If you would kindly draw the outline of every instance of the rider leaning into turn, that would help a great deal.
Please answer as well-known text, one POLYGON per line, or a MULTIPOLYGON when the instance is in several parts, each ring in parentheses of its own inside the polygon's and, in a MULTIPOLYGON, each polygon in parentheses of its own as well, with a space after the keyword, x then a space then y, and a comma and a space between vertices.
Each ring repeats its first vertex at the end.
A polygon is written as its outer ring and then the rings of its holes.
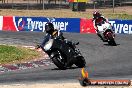
POLYGON ((97 28, 98 24, 100 27, 103 23, 107 22, 108 24, 108 19, 104 18, 105 17, 101 15, 103 14, 101 14, 97 11, 96 10, 93 14, 93 18, 94 28, 96 29, 97 33, 97 34, 100 38, 102 40, 105 42, 106 41, 103 37, 103 36, 98 29, 98 26, 97 28))
POLYGON ((60 31, 56 29, 54 29, 54 25, 52 23, 48 22, 45 24, 45 29, 46 35, 43 40, 41 44, 37 46, 37 48, 41 48, 40 47, 44 50, 43 48, 45 44, 49 39, 54 38, 58 38, 66 42, 70 47, 74 49, 73 46, 72 42, 68 41, 66 41, 68 40, 63 37, 63 33, 60 31))
POLYGON ((44 50, 43 48, 45 44, 49 39, 53 38, 58 37, 63 40, 64 38, 62 32, 61 32, 56 29, 54 29, 54 25, 52 23, 48 22, 45 24, 45 28, 46 36, 44 36, 44 38, 41 44, 37 46, 37 48, 41 48, 40 47, 44 50))

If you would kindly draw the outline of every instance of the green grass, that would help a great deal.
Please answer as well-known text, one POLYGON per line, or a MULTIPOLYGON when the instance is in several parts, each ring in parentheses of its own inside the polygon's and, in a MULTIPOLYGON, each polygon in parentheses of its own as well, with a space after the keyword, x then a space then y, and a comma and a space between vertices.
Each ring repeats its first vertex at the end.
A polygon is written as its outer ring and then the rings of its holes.
POLYGON ((119 14, 115 13, 117 14, 107 14, 107 17, 110 19, 123 19, 132 20, 132 15, 127 14, 123 13, 125 14, 119 14))
MULTIPOLYGON (((114 13, 106 13, 108 14, 104 14, 102 15, 109 19, 114 19, 127 20, 132 20, 132 15, 127 14, 123 13, 124 14, 114 13)), ((88 15, 87 18, 90 19, 93 17, 90 15, 88 15)))
POLYGON ((9 63, 18 62, 22 61, 36 58, 40 56, 40 53, 34 50, 24 48, 12 46, 4 45, 0 45, 0 64, 4 64, 9 63))

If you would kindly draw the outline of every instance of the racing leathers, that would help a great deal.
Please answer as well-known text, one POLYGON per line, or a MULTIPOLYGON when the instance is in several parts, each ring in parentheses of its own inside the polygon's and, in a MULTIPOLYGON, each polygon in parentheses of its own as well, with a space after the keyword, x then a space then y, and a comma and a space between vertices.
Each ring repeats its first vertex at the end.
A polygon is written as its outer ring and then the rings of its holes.
POLYGON ((97 34, 100 38, 102 40, 105 42, 106 41, 103 34, 100 32, 97 26, 100 26, 106 22, 108 22, 108 19, 107 19, 102 16, 98 17, 100 18, 93 18, 93 21, 94 27, 96 30, 97 34))
POLYGON ((55 29, 53 33, 51 34, 47 33, 42 42, 40 45, 40 46, 43 50, 44 52, 44 48, 43 47, 47 41, 50 41, 48 40, 52 38, 56 38, 60 39, 65 42, 72 48, 75 50, 73 46, 73 43, 72 42, 67 40, 68 39, 65 39, 62 32, 56 29, 55 29))

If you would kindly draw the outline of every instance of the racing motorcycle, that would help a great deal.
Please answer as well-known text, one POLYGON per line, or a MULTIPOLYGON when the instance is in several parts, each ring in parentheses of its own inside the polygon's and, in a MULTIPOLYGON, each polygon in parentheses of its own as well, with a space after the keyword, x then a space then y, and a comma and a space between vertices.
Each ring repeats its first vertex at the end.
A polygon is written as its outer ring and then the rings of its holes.
POLYGON ((117 45, 114 38, 115 38, 115 35, 113 31, 112 32, 112 27, 110 23, 105 22, 102 24, 97 26, 99 31, 99 33, 100 31, 103 36, 104 40, 106 40, 107 41, 109 45, 116 46, 117 45))
POLYGON ((84 58, 79 50, 80 49, 76 49, 76 45, 80 44, 78 43, 80 42, 72 44, 70 43, 72 42, 67 43, 67 42, 61 39, 57 38, 52 38, 54 39, 49 39, 46 43, 43 48, 45 52, 49 55, 50 58, 56 66, 60 69, 64 70, 70 67, 74 64, 78 67, 80 68, 85 67, 85 65, 86 63, 84 58))

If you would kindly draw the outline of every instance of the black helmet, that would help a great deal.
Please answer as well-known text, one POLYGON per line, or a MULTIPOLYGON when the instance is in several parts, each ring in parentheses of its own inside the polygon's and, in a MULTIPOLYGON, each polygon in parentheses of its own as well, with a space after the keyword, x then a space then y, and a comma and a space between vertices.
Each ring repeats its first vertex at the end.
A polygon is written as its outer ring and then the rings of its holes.
POLYGON ((102 16, 101 15, 98 11, 97 12, 96 10, 93 14, 93 17, 96 19, 102 16))
POLYGON ((49 22, 45 24, 45 29, 46 33, 47 33, 51 34, 54 30, 54 25, 51 23, 49 22))

